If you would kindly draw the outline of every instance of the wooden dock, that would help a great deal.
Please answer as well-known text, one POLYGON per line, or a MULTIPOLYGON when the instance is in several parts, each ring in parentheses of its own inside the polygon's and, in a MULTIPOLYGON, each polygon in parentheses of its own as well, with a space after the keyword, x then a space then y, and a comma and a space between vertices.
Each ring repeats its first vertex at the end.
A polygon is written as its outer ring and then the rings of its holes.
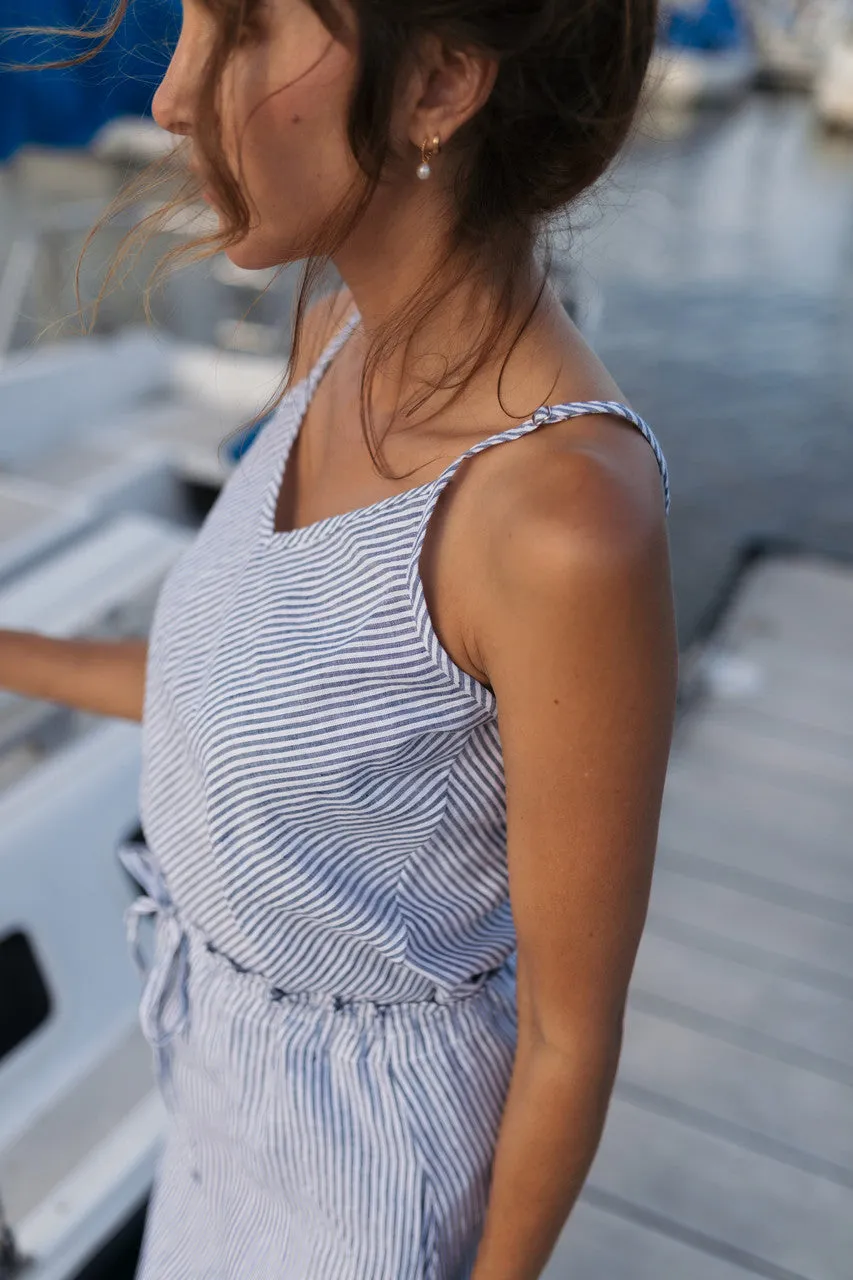
POLYGON ((678 721, 668 774, 650 911, 630 990, 625 1042, 604 1136, 588 1179, 545 1274, 551 1280, 853 1280, 853 568, 799 555, 756 559, 743 575, 722 623, 703 650, 698 665, 700 691, 678 721))

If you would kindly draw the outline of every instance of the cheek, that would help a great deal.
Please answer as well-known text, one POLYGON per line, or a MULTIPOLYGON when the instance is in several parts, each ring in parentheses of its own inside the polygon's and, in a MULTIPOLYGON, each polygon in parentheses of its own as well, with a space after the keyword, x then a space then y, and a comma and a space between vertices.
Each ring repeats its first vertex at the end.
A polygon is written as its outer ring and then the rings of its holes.
POLYGON ((279 205, 283 202, 310 205, 327 197, 329 191, 340 193, 352 179, 355 169, 346 134, 346 100, 294 89, 285 91, 267 104, 258 114, 245 138, 244 152, 258 181, 258 192, 279 205))
POLYGON ((248 250, 251 238, 256 252, 280 261, 299 254, 299 250, 346 195, 360 172, 350 151, 346 130, 350 79, 345 65, 336 73, 328 67, 277 91, 247 93, 236 116, 247 121, 240 134, 235 129, 233 141, 241 163, 243 184, 253 210, 253 225, 242 251, 248 250))

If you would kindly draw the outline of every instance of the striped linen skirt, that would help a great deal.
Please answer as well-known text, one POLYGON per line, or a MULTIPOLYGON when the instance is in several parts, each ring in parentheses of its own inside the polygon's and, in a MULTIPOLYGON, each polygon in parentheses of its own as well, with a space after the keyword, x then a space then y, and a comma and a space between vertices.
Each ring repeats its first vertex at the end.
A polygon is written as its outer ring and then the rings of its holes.
MULTIPOLYGON (((195 927, 182 923, 186 1015, 168 1047, 168 1130, 148 1210, 137 1280, 463 1280, 470 1274, 484 1219, 493 1153, 514 1058, 516 1031, 514 956, 470 993, 444 999, 383 1005, 316 994, 286 995, 214 951, 195 927)), ((143 1002, 162 1004, 163 991, 151 992, 155 972, 172 963, 169 920, 156 920, 155 956, 143 1002)))

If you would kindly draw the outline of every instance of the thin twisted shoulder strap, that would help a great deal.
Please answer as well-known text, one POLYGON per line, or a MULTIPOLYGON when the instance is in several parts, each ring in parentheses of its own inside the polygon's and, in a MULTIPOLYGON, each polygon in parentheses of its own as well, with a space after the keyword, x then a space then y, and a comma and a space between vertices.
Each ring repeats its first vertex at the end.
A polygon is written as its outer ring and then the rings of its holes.
POLYGON ((671 500, 668 468, 663 451, 654 433, 645 421, 629 407, 621 402, 609 401, 587 401, 567 404, 544 406, 534 413, 532 420, 537 426, 570 418, 587 415, 607 414, 623 418, 639 430, 652 449, 660 470, 666 516, 670 513, 671 500))
POLYGON ((619 417, 631 423, 640 431, 652 449, 660 470, 665 508, 665 514, 670 514, 670 488, 667 464, 661 447, 652 430, 644 420, 625 404, 613 401, 582 401, 542 406, 524 422, 481 440, 451 462, 448 466, 435 480, 435 498, 444 487, 464 460, 492 446, 513 440, 529 433, 544 425, 587 415, 609 415, 619 417))
POLYGON ((451 683, 469 695, 487 715, 493 715, 497 702, 493 692, 455 664, 443 646, 433 626, 420 573, 420 555, 431 515, 441 493, 464 460, 490 447, 520 438, 546 424, 586 415, 613 415, 623 418, 639 429, 653 450, 661 475, 665 513, 670 514, 670 492, 667 465, 661 448, 654 434, 645 422, 627 406, 619 402, 601 401, 586 401, 542 406, 526 421, 479 441, 451 462, 427 489, 427 500, 422 504, 420 519, 409 553, 406 581, 416 629, 423 646, 435 665, 451 683))
MULTIPOLYGON (((514 439, 546 424, 586 415, 613 415, 627 420, 641 432, 652 449, 660 469, 666 516, 670 510, 670 487, 667 463, 659 442, 646 422, 624 403, 613 401, 583 401, 542 406, 525 422, 482 440, 453 461, 436 480, 436 489, 440 491, 465 459, 495 444, 514 439)), ((360 319, 359 312, 355 311, 325 347, 306 379, 304 404, 307 405, 332 361, 354 330, 360 319)))
POLYGON ((348 319, 343 326, 331 339, 327 344, 307 376, 304 383, 305 393, 305 405, 309 402, 332 361, 354 330, 360 318, 359 314, 356 310, 348 319))

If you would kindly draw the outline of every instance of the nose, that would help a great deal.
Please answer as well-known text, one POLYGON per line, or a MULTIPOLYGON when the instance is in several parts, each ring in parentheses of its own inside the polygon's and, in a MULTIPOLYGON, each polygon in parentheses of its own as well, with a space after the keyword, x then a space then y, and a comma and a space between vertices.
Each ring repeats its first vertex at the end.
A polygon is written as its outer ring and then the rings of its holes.
POLYGON ((191 41, 185 25, 165 74, 152 100, 152 115, 157 124, 164 130, 177 135, 186 136, 192 133, 197 90, 198 68, 204 64, 204 51, 200 48, 198 39, 191 41))

